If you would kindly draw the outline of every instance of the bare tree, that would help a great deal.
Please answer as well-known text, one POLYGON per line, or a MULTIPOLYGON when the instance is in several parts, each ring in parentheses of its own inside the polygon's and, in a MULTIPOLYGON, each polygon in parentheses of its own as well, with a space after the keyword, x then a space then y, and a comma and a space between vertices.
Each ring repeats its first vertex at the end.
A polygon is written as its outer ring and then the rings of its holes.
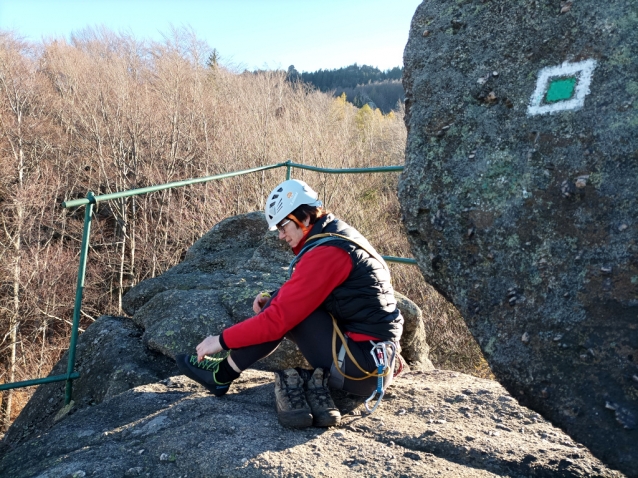
MULTIPOLYGON (((23 243, 28 212, 25 208, 27 185, 27 177, 37 171, 38 154, 33 152, 33 147, 29 148, 32 154, 28 155, 25 150, 28 146, 30 130, 37 126, 40 112, 38 103, 36 83, 36 73, 33 62, 35 51, 27 44, 6 33, 0 33, 0 130, 0 136, 3 145, 1 159, 3 163, 4 185, 11 199, 3 204, 2 229, 5 245, 10 251, 11 259, 6 262, 11 266, 12 298, 10 307, 3 307, 4 315, 8 316, 8 329, 3 338, 2 345, 8 341, 10 353, 7 382, 15 382, 17 358, 18 330, 20 323, 21 295, 22 290, 21 278, 23 255, 23 243)), ((13 391, 9 390, 3 403, 4 421, 4 428, 9 426, 12 410, 13 391)))
MULTIPOLYGON (((89 190, 102 194, 291 160, 306 164, 336 168, 403 164, 406 134, 401 109, 386 115, 375 109, 359 109, 347 101, 286 80, 286 72, 238 72, 223 66, 218 54, 214 65, 206 64, 213 50, 195 38, 190 30, 174 30, 161 42, 149 43, 102 29, 80 31, 69 41, 49 41, 36 48, 0 33, 0 169, 0 256, 0 377, 13 382, 16 377, 47 373, 67 343, 83 211, 63 211, 55 205, 66 199, 81 197, 89 190)), ((228 216, 263 208, 264 197, 283 177, 283 170, 271 170, 252 175, 100 204, 95 213, 83 306, 82 328, 102 313, 121 313, 122 295, 136 282, 157 275, 179 262, 187 248, 213 225, 228 216)), ((313 184, 329 207, 368 236, 383 253, 409 255, 396 195, 396 175, 332 175, 296 170, 292 174, 313 184)), ((414 268, 396 267, 395 284, 438 318, 430 330, 446 327, 447 335, 440 341, 443 352, 452 332, 458 336, 460 317, 426 287, 414 268)), ((473 372, 478 361, 468 342, 456 341, 457 356, 469 357, 463 370, 473 372)), ((12 412, 11 394, 4 394, 3 409, 12 412)), ((12 413, 4 413, 5 425, 12 413)))

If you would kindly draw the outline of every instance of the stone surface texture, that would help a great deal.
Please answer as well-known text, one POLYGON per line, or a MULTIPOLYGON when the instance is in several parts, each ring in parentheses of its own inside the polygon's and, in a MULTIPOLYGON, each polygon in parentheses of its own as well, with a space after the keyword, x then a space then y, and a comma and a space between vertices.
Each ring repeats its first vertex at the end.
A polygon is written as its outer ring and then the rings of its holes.
MULTIPOLYGON (((195 351, 195 346, 208 335, 218 333, 226 327, 253 315, 252 302, 258 292, 276 290, 286 280, 288 265, 293 256, 287 245, 282 245, 275 233, 268 232, 263 212, 255 212, 226 219, 215 226, 188 250, 184 260, 161 276, 144 281, 131 290, 124 298, 124 308, 133 318, 102 316, 79 337, 75 369, 81 376, 73 384, 73 402, 64 407, 64 381, 40 386, 5 436, 5 443, 17 443, 38 435, 66 416, 111 399, 137 386, 157 382, 179 372, 173 360, 176 353, 195 351)), ((432 370, 421 310, 405 296, 397 293, 397 302, 403 312, 406 330, 402 342, 402 355, 412 371, 432 370)), ((254 365, 255 369, 278 370, 298 366, 311 368, 292 342, 284 340, 278 349, 268 357, 254 365)), ((53 376, 65 374, 68 360, 66 353, 52 371, 53 376)))
POLYGON ((498 383, 446 371, 410 372, 397 379, 378 410, 372 416, 362 413, 361 402, 344 395, 335 396, 335 402, 344 415, 340 426, 331 428, 285 429, 277 421, 272 373, 248 369, 232 386, 228 394, 220 398, 212 396, 194 382, 180 376, 133 388, 99 404, 67 414, 50 428, 21 441, 2 441, 0 475, 15 478, 127 477, 132 476, 172 477, 340 477, 345 476, 408 477, 528 477, 623 477, 621 473, 607 468, 588 451, 534 412, 519 405, 498 383))
MULTIPOLYGON (((137 386, 160 381, 177 373, 177 368, 173 360, 161 354, 149 350, 141 341, 142 330, 125 317, 104 316, 95 321, 79 338, 76 350, 76 370, 81 377, 73 381, 73 401, 65 408, 65 382, 56 382, 39 386, 30 400, 5 435, 5 443, 15 443, 36 436, 67 415, 110 399, 137 386)), ((64 375, 67 369, 68 359, 67 352, 53 368, 49 375, 64 375)))
POLYGON ((407 138, 406 167, 399 184, 399 198, 412 249, 426 280, 459 308, 497 378, 521 403, 537 411, 590 448, 599 459, 635 477, 638 472, 638 2, 585 0, 429 0, 422 2, 414 15, 404 57, 407 138), (529 114, 540 71, 567 71, 570 64, 595 61, 587 90, 572 92, 585 98, 580 108, 568 109, 571 84, 587 80, 585 73, 555 75, 551 95, 536 98, 553 113, 529 114))
MULTIPOLYGON (((196 345, 208 335, 220 333, 223 329, 254 315, 252 304, 255 296, 262 291, 273 291, 279 288, 288 277, 288 265, 294 256, 287 245, 277 239, 277 232, 267 232, 267 224, 263 213, 255 212, 225 219, 211 229, 187 251, 184 261, 158 277, 144 281, 128 292, 123 301, 123 309, 133 316, 133 321, 144 330, 143 339, 150 349, 172 358, 178 353, 194 351, 196 345)), ((420 309, 406 297, 398 294, 398 303, 406 321, 406 331, 402 340, 402 355, 415 371, 432 369, 420 309)), ((285 339, 276 351, 256 364, 256 369, 279 370, 297 366, 310 367, 294 344, 285 339)))

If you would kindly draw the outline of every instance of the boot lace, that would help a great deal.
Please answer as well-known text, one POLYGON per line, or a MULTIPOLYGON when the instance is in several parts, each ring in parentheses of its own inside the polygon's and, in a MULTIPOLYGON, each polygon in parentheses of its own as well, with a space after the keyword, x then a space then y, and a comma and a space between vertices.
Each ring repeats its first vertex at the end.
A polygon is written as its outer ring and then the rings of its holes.
POLYGON ((324 407, 330 407, 332 406, 330 393, 327 387, 322 386, 317 388, 307 390, 310 396, 311 395, 310 399, 314 401, 318 405, 324 407))
POLYGON ((306 401, 303 389, 299 387, 291 387, 293 388, 286 387, 286 396, 290 402, 292 408, 296 409, 300 409, 305 408, 306 401))

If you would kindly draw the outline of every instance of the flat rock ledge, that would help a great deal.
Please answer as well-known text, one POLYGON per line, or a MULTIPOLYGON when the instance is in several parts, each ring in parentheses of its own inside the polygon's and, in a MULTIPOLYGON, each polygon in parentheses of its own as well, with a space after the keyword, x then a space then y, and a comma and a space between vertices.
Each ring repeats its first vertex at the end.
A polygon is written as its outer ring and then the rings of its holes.
POLYGON ((194 382, 180 375, 137 387, 64 417, 47 430, 9 447, 0 460, 0 476, 54 478, 150 476, 154 477, 361 476, 409 477, 414 476, 611 477, 625 476, 606 467, 587 450, 534 412, 521 406, 496 382, 448 371, 409 372, 398 378, 378 410, 372 415, 364 414, 361 402, 343 394, 335 399, 344 416, 341 426, 325 429, 289 430, 278 424, 274 402, 272 373, 247 369, 225 397, 215 398, 194 382))

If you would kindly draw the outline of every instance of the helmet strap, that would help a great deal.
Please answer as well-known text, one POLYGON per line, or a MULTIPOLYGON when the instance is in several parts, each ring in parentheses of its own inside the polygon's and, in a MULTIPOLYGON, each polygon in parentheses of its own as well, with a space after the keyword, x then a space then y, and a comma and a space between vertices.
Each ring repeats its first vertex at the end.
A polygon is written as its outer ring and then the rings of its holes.
POLYGON ((306 226, 301 222, 291 213, 286 217, 288 218, 292 221, 300 228, 301 228, 304 235, 308 233, 308 232, 311 228, 310 225, 306 226))

